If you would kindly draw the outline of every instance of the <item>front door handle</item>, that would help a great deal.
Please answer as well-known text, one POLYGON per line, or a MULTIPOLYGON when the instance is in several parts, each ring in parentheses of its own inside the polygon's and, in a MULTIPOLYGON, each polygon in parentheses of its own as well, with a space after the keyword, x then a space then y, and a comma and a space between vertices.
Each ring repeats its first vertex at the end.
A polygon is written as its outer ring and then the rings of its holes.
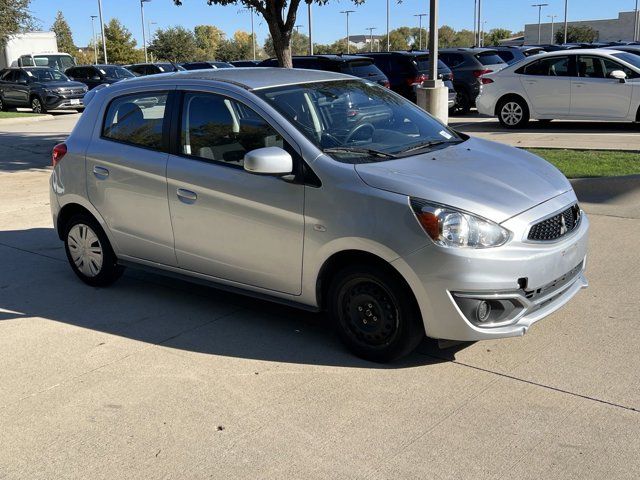
POLYGON ((94 166, 93 171, 95 177, 102 180, 106 179, 109 175, 109 170, 103 167, 98 166, 94 166))
POLYGON ((188 203, 192 203, 196 201, 197 199, 197 194, 194 192, 186 189, 180 188, 177 189, 177 194, 178 198, 184 202, 188 203))

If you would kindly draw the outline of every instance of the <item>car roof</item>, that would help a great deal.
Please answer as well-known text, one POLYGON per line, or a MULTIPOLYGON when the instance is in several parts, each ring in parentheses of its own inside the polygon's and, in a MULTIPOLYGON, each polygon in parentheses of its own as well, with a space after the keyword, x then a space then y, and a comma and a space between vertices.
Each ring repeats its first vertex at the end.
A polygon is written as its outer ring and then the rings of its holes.
POLYGON ((225 82, 237 85, 249 90, 304 83, 353 79, 352 76, 332 72, 302 69, 289 69, 277 67, 248 67, 241 69, 213 69, 182 71, 148 76, 127 80, 127 84, 130 86, 137 82, 141 84, 145 82, 155 82, 159 81, 173 83, 178 81, 199 80, 225 82))
POLYGON ((609 55, 613 53, 624 53, 616 49, 593 48, 589 48, 587 49, 580 49, 560 50, 546 53, 545 56, 553 56, 574 55, 605 54, 609 55))
POLYGON ((441 52, 456 52, 469 53, 473 54, 476 53, 493 52, 498 51, 493 48, 477 47, 459 47, 457 48, 450 48, 440 49, 441 52))

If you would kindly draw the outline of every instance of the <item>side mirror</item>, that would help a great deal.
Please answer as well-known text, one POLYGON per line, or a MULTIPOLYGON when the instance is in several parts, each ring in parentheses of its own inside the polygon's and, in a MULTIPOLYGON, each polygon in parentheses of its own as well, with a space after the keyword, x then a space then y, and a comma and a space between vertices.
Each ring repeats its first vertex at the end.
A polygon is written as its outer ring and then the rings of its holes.
POLYGON ((626 83, 627 76, 625 72, 621 70, 613 70, 609 75, 609 77, 620 81, 620 83, 626 83))
POLYGON ((291 174, 293 169, 293 161, 291 155, 279 147, 267 147, 260 148, 247 152, 244 157, 244 170, 250 173, 266 175, 283 176, 291 174))

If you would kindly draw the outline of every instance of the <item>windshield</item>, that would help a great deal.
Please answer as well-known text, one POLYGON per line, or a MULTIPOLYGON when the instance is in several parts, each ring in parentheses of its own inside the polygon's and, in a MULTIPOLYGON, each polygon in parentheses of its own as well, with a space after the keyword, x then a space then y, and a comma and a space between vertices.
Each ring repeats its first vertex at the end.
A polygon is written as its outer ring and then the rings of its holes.
POLYGON ((136 77, 130 71, 122 67, 114 66, 100 66, 96 68, 98 68, 103 75, 109 78, 122 79, 136 77))
POLYGON ((46 54, 48 55, 34 55, 35 65, 38 66, 46 66, 57 69, 61 71, 64 71, 76 65, 72 57, 68 55, 46 54))
POLYGON ((255 92, 266 100, 285 116, 297 129, 319 148, 337 160, 350 163, 369 162, 415 154, 420 150, 462 141, 458 135, 411 102, 378 85, 363 80, 345 80, 302 84, 260 90, 255 92))
POLYGON ((483 53, 476 54, 476 57, 482 65, 492 65, 501 64, 505 63, 503 59, 495 52, 487 52, 483 53))
POLYGON ((62 73, 58 70, 51 68, 27 68, 29 69, 24 69, 28 76, 35 81, 40 82, 65 81, 69 81, 68 77, 67 77, 62 73))
POLYGON ((640 69, 640 56, 632 53, 625 52, 623 53, 618 53, 612 54, 613 56, 630 64, 639 69, 640 69))

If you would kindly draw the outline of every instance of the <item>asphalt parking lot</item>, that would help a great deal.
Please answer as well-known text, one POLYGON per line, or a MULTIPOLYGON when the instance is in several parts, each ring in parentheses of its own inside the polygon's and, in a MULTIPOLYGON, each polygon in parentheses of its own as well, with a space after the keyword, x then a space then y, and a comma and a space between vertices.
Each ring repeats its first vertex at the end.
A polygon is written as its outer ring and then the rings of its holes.
POLYGON ((640 184, 615 195, 592 195, 582 204, 589 214, 592 226, 587 272, 590 283, 568 306, 533 327, 524 338, 464 344, 443 351, 427 340, 413 356, 400 363, 384 366, 363 362, 347 353, 320 316, 131 270, 110 289, 85 287, 72 273, 50 222, 48 184, 51 146, 66 137, 78 115, 62 115, 48 122, 0 124, 0 446, 0 478, 189 478, 512 479, 637 479, 640 475, 640 287, 640 201, 640 184))

